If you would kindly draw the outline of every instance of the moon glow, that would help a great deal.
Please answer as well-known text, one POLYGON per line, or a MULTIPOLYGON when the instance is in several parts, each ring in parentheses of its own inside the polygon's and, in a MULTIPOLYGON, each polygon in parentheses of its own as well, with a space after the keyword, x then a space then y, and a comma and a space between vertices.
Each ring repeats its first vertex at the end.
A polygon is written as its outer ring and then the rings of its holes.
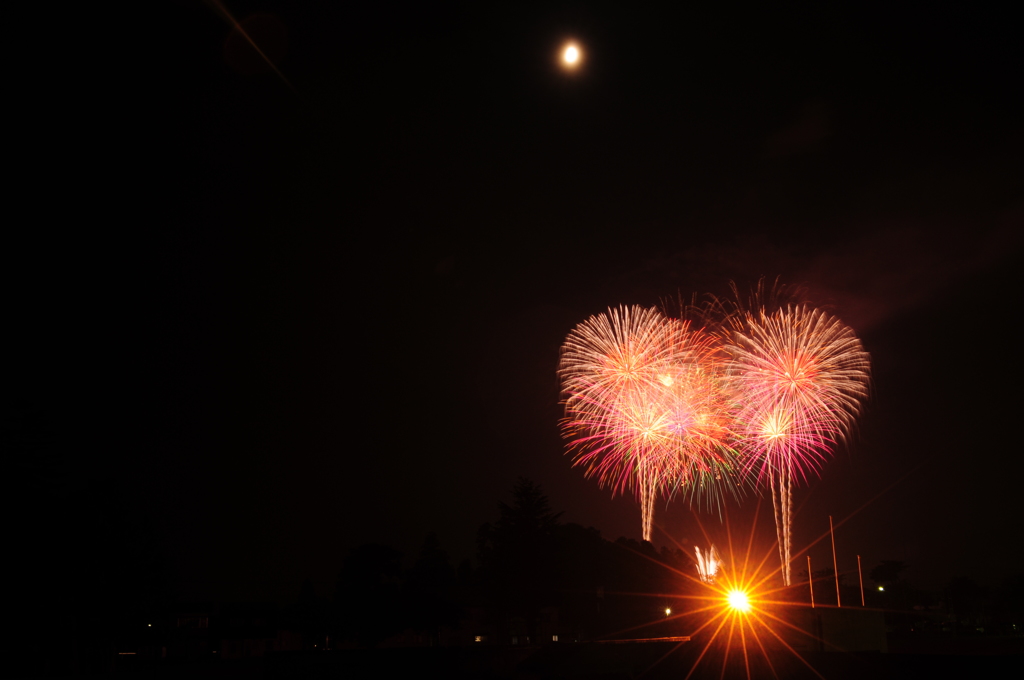
POLYGON ((577 66, 581 57, 580 49, 574 44, 571 43, 566 45, 562 53, 562 61, 566 66, 571 68, 577 66))

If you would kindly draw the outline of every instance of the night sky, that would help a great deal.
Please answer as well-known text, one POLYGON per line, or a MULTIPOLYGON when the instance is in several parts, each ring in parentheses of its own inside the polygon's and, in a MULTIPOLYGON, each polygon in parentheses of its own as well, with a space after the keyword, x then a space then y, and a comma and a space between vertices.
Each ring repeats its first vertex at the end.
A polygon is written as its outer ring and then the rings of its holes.
MULTIPOLYGON (((6 411, 17 542, 44 589, 63 559, 91 559, 106 541, 147 542, 173 569, 184 597, 291 601, 306 577, 327 597, 346 551, 366 541, 388 542, 411 557, 432 531, 455 562, 474 555, 474 536, 521 475, 540 483, 563 520, 598 528, 606 538, 640 537, 640 510, 632 498, 614 498, 572 465, 559 431, 558 351, 572 326, 613 305, 650 304, 782 279, 853 327, 872 357, 873 391, 854 437, 796 497, 795 546, 807 546, 836 520, 840 570, 902 559, 915 586, 940 588, 957 574, 990 584, 1022 570, 1020 310, 1021 232, 1024 225, 1024 58, 1011 17, 973 5, 895 9, 861 3, 785 12, 681 6, 669 13, 617 3, 378 4, 228 1, 225 6, 280 70, 267 67, 215 4, 179 0, 149 17, 97 66, 68 62, 63 81, 95 76, 98 83, 64 103, 76 110, 62 146, 25 173, 45 185, 30 219, 8 249, 6 411), (582 45, 586 61, 572 74, 558 67, 557 50, 570 38, 582 45)), ((677 501, 657 505, 655 545, 691 546, 726 542, 726 523, 677 501)), ((727 508, 732 532, 748 537, 758 498, 727 508)), ((755 543, 767 549, 774 538, 769 497, 763 498, 755 543)), ((827 540, 810 551, 817 569, 831 561, 827 540)))

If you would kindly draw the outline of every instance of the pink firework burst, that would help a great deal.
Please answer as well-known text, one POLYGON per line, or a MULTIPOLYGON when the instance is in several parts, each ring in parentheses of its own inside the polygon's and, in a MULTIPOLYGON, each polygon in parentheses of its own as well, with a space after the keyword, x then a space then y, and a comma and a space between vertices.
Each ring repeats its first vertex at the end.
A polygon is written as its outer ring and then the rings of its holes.
POLYGON ((807 479, 832 453, 837 443, 847 435, 868 392, 870 372, 869 356, 852 330, 833 316, 805 305, 790 305, 769 312, 762 309, 738 312, 728 321, 724 335, 731 389, 737 398, 735 425, 746 467, 760 483, 770 484, 775 505, 784 580, 788 585, 792 478, 807 479))
POLYGON ((654 500, 660 493, 682 491, 692 498, 716 497, 734 466, 727 443, 730 433, 721 359, 710 335, 691 330, 688 323, 666 317, 653 308, 622 307, 594 316, 575 328, 563 344, 560 367, 566 412, 562 430, 576 452, 575 464, 585 466, 587 476, 596 476, 602 486, 609 485, 615 494, 631 488, 641 502, 643 539, 650 540, 654 500))

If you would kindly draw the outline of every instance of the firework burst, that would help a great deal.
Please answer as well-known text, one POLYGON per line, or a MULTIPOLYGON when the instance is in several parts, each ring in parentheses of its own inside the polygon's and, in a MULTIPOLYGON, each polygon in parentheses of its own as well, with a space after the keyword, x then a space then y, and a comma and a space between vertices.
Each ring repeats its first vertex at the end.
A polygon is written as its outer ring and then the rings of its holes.
POLYGON ((710 548, 704 553, 700 550, 699 546, 695 546, 696 561, 699 578, 701 582, 709 584, 714 582, 715 577, 722 565, 722 561, 713 543, 710 548))
POLYGON ((869 357, 851 329, 833 316, 805 304, 783 304, 776 301, 790 292, 777 286, 770 290, 756 289, 749 303, 716 301, 701 310, 683 306, 682 318, 697 312, 714 333, 696 329, 686 320, 669 317, 653 308, 615 307, 576 326, 563 344, 559 369, 565 404, 563 432, 575 454, 575 462, 615 494, 632 490, 641 504, 644 540, 649 540, 656 496, 682 494, 691 501, 719 502, 725 489, 737 495, 743 479, 771 488, 784 582, 790 584, 792 486, 816 473, 850 431, 869 390, 869 357))
POLYGON ((867 394, 869 379, 869 358, 851 329, 823 311, 803 305, 789 305, 769 312, 763 309, 737 312, 726 325, 724 348, 729 355, 728 370, 731 391, 739 398, 734 422, 746 468, 760 483, 770 486, 774 503, 784 583, 790 584, 790 530, 792 510, 792 488, 794 477, 805 481, 810 473, 815 473, 849 431, 867 394))
POLYGON ((584 466, 588 476, 596 476, 602 486, 610 486, 614 494, 632 489, 641 503, 643 538, 650 541, 654 501, 659 494, 682 492, 692 501, 702 498, 716 498, 733 466, 731 451, 727 445, 730 434, 726 395, 721 390, 724 375, 713 338, 655 310, 635 306, 615 308, 587 320, 572 331, 563 345, 559 372, 565 396, 564 434, 576 452, 575 464, 584 466))

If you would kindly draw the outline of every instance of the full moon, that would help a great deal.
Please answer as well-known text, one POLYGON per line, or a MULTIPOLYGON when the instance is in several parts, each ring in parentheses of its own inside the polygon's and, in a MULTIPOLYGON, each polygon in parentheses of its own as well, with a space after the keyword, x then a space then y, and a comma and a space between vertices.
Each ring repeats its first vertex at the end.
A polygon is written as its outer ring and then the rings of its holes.
POLYGON ((577 65, 580 59, 580 52, 578 47, 574 44, 569 44, 564 49, 562 55, 562 59, 565 64, 570 67, 577 65))

